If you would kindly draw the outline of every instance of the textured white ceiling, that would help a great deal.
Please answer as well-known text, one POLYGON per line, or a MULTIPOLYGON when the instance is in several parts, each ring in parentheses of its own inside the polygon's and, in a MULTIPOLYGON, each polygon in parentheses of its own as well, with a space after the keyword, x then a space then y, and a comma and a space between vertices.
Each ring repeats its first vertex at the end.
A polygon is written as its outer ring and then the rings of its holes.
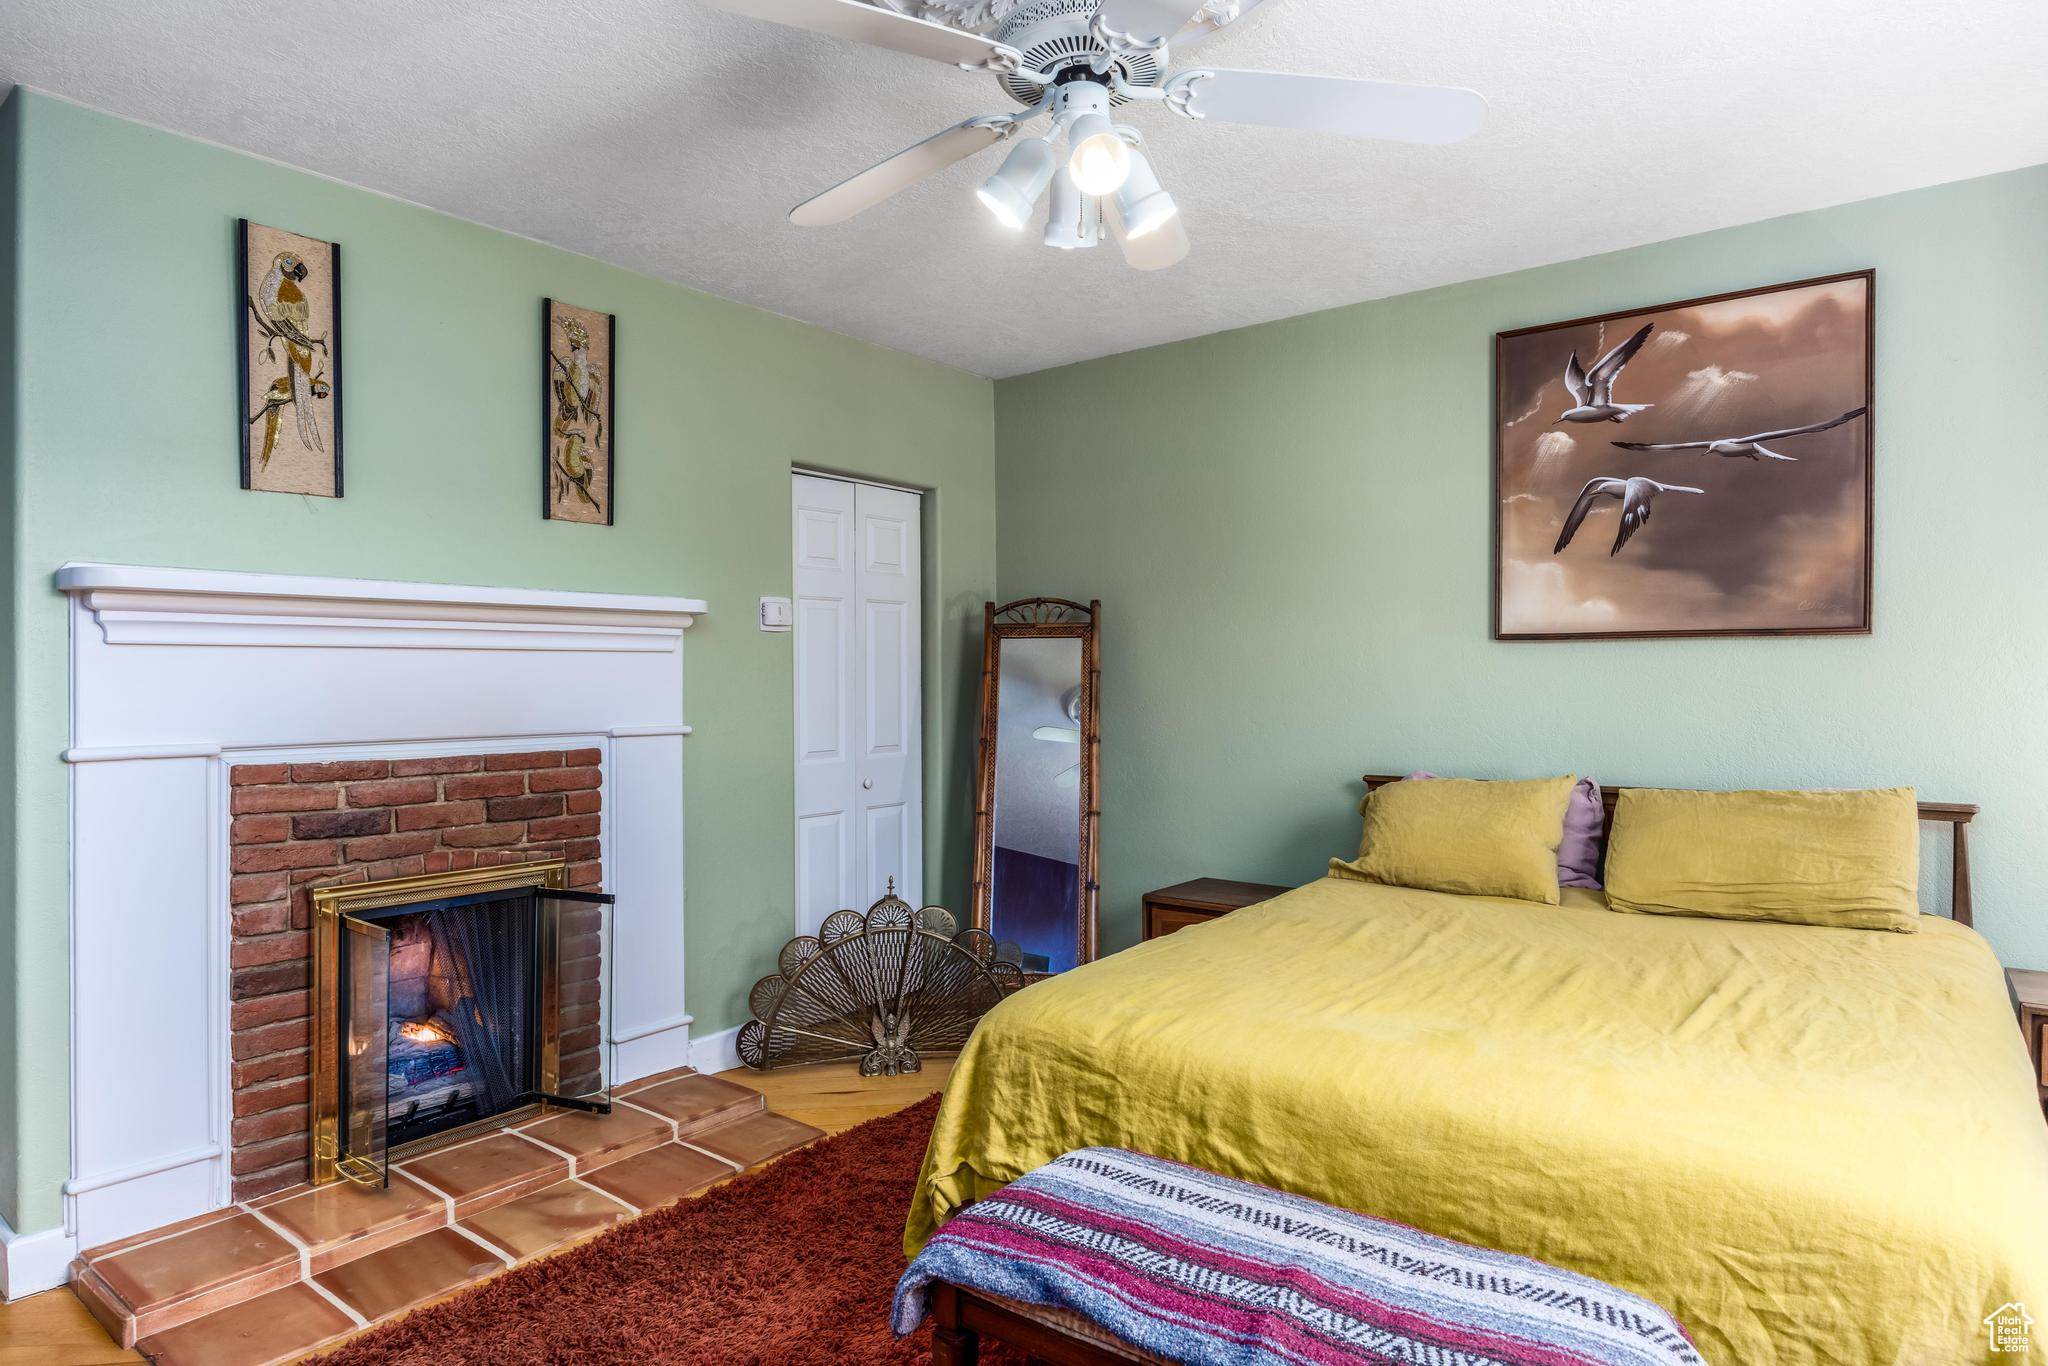
POLYGON ((1130 271, 1111 243, 1085 253, 1059 253, 998 229, 970 193, 1000 153, 984 153, 842 226, 799 230, 784 217, 792 204, 962 117, 1009 108, 992 78, 729 15, 690 0, 365 0, 321 7, 229 0, 8 0, 0 6, 0 86, 16 82, 325 174, 985 375, 1003 376, 1221 329, 2048 160, 2048 5, 2039 0, 1406 0, 1274 0, 1202 46, 1203 63, 1472 86, 1492 102, 1490 126, 1469 144, 1432 149, 1181 120, 1153 106, 1136 113, 1195 244, 1182 265, 1157 273, 1130 271))

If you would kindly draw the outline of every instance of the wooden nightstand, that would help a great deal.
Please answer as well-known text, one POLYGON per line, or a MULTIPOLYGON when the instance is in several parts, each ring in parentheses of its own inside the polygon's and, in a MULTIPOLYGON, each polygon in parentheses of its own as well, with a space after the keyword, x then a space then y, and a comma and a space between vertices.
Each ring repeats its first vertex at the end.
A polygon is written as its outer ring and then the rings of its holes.
POLYGON ((2013 991, 2019 1002, 2021 1023, 2034 1064, 2035 1078, 2043 1103, 2044 1111, 2048 1111, 2048 971, 2008 969, 2008 977, 2013 991))
POLYGON ((1149 941, 1187 927, 1272 898, 1293 889, 1287 886, 1242 882, 1213 878, 1199 878, 1147 893, 1142 899, 1142 939, 1149 941))

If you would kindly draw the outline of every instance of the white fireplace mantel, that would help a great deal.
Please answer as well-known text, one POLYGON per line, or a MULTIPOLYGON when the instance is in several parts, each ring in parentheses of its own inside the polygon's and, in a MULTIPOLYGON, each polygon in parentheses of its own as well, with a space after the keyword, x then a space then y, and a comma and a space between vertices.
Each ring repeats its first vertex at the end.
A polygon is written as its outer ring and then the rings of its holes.
POLYGON ((601 749, 605 888, 618 896, 608 1043, 615 1078, 630 1079, 687 1063, 691 1019, 683 1004, 683 634, 706 605, 690 598, 474 587, 71 563, 55 579, 71 600, 71 798, 72 1172, 66 1187, 66 1239, 88 1247, 229 1204, 232 1106, 229 1037, 228 767, 236 763, 594 747, 601 749))

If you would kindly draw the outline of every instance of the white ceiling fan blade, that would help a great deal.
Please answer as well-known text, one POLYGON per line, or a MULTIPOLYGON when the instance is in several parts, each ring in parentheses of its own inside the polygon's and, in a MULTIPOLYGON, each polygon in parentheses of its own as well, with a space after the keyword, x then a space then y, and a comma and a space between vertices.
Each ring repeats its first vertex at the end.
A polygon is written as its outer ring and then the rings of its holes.
POLYGON ((1114 197, 1103 197, 1102 206, 1114 236, 1128 264, 1138 270, 1160 270, 1176 264, 1188 254, 1191 245, 1181 214, 1177 212, 1166 222, 1149 233, 1135 239, 1127 237, 1114 197))
POLYGON ((945 130, 865 170, 795 207, 790 214, 791 221, 801 226, 824 226, 844 221, 902 191, 913 184, 992 145, 1004 135, 1002 127, 977 118, 945 130))
POLYGON ((714 6, 734 13, 892 49, 951 64, 974 66, 993 60, 1005 65, 1017 56, 1014 50, 975 34, 853 0, 709 0, 714 6))
POLYGON ((1220 70, 1192 82, 1191 111, 1202 118, 1429 144, 1451 143, 1470 137, 1482 126, 1488 108, 1482 96, 1468 89, 1262 71, 1220 70))
POLYGON ((1069 727, 1041 726, 1034 729, 1032 733, 1035 739, 1059 743, 1078 744, 1080 739, 1080 731, 1069 727))
POLYGON ((1105 0, 1102 19, 1109 28, 1142 41, 1156 39, 1174 39, 1204 8, 1205 0, 1105 0))

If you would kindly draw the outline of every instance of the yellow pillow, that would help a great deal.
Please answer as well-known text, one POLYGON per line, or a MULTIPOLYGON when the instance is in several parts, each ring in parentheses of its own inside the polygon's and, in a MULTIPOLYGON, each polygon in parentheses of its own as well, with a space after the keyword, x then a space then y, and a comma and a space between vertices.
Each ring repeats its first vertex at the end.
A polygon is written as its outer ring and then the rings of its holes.
POLYGON ((1919 842, 1916 796, 1911 787, 1860 791, 1709 791, 1630 789, 1620 793, 1611 832, 1604 879, 1609 902, 1615 910, 1903 931, 1916 931, 1919 842))
POLYGON ((1375 790, 1363 801, 1364 834, 1357 860, 1331 860, 1332 876, 1468 895, 1495 896, 1555 904, 1560 900, 1556 858, 1575 777, 1568 776, 1522 781, 1451 779, 1393 782, 1375 790))

